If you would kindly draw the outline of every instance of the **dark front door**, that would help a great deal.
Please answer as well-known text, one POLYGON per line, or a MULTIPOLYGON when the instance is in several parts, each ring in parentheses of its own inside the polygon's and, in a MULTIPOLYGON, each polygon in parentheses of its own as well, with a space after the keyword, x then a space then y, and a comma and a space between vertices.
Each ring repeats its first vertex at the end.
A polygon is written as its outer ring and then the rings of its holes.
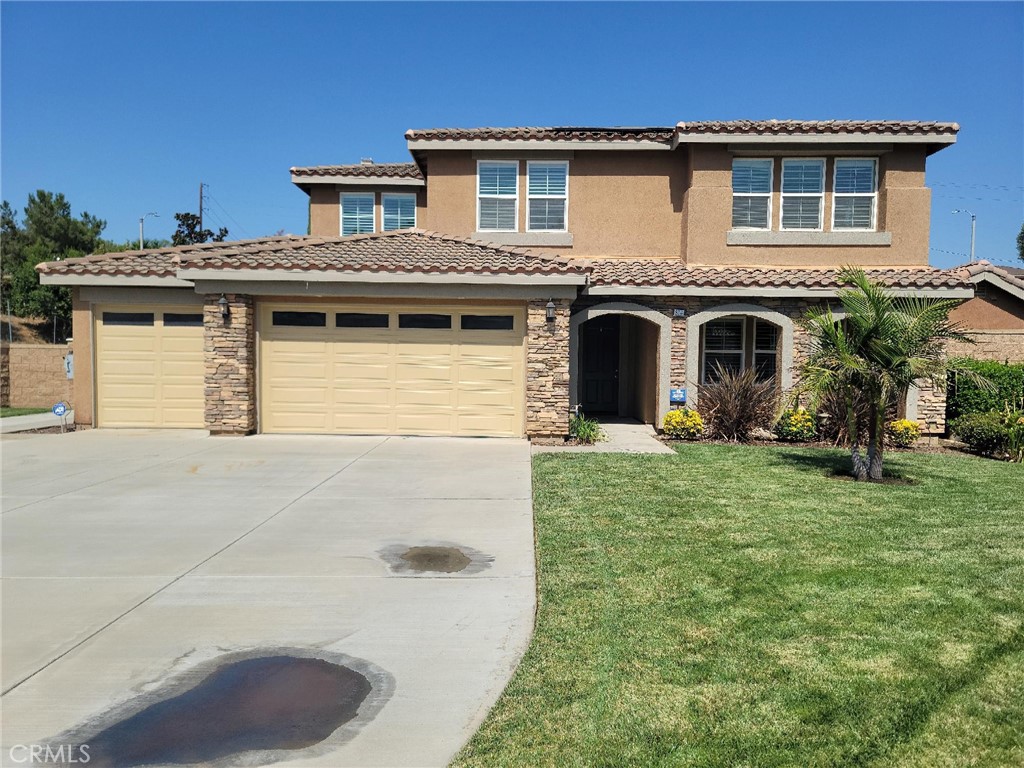
POLYGON ((620 315, 604 315, 579 325, 580 357, 581 407, 585 414, 616 414, 618 410, 618 384, 620 321, 620 315))

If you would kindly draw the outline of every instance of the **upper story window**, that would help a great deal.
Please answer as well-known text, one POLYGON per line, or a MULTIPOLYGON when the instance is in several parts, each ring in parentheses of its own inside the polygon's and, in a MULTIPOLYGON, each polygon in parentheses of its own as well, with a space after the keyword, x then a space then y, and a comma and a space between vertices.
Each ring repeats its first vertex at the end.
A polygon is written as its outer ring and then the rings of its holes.
POLYGON ((528 231, 566 231, 567 186, 568 182, 568 162, 527 162, 528 190, 528 206, 527 227, 528 231))
POLYGON ((732 171, 733 204, 732 223, 733 229, 751 229, 766 230, 770 228, 771 216, 771 202, 773 167, 773 159, 734 159, 732 171))
POLYGON ((478 231, 516 231, 518 219, 518 161, 478 161, 478 231))
POLYGON ((822 218, 824 195, 824 159, 784 159, 782 163, 781 204, 781 230, 822 230, 822 218))
POLYGON ((382 197, 382 230, 387 231, 412 228, 416 226, 416 194, 400 194, 384 193, 382 197))
POLYGON ((833 193, 833 209, 832 230, 875 230, 877 190, 877 159, 837 159, 835 163, 833 193))
POLYGON ((341 235, 347 235, 369 233, 374 232, 374 205, 375 201, 373 193, 341 194, 341 235))

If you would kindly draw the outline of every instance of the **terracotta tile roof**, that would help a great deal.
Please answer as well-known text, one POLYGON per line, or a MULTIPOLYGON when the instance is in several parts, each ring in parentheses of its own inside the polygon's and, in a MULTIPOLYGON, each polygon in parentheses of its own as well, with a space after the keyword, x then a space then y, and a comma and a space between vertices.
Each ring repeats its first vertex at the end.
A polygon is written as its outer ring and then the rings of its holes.
POLYGON ((586 275, 586 270, 579 263, 555 256, 417 229, 330 238, 290 236, 96 255, 39 265, 39 271, 49 275, 79 275, 173 277, 181 270, 233 270, 332 271, 351 273, 518 275, 586 275))
MULTIPOLYGON (((591 286, 675 287, 719 289, 726 288, 782 288, 827 290, 840 288, 838 269, 825 269, 748 267, 689 267, 679 259, 641 260, 606 259, 588 261, 592 269, 591 286)), ((969 286, 964 277, 949 270, 927 268, 912 268, 866 269, 867 277, 893 288, 961 288, 969 286)))
POLYGON ((669 127, 482 127, 478 128, 445 128, 407 131, 405 137, 410 143, 423 140, 444 141, 477 140, 566 141, 601 142, 621 142, 652 141, 670 144, 675 130, 669 127))
POLYGON ((292 175, 297 177, 310 176, 329 176, 367 178, 404 178, 420 180, 424 178, 417 163, 361 163, 359 164, 314 166, 310 167, 292 167, 290 171, 292 175))
POLYGON ((707 121, 679 122, 676 127, 681 135, 712 134, 816 135, 827 134, 956 135, 961 127, 956 123, 928 121, 876 120, 838 120, 816 121, 794 120, 735 120, 731 121, 707 121))
POLYGON ((978 275, 987 274, 995 275, 1019 289, 1024 290, 1024 270, 1011 267, 999 267, 985 260, 981 260, 972 264, 967 264, 952 268, 950 271, 958 274, 966 280, 978 275))
POLYGON ((97 254, 79 258, 43 263, 35 268, 41 273, 51 275, 89 275, 174 277, 181 257, 196 254, 209 253, 242 247, 265 247, 280 243, 302 239, 295 236, 281 236, 247 240, 193 245, 97 254))

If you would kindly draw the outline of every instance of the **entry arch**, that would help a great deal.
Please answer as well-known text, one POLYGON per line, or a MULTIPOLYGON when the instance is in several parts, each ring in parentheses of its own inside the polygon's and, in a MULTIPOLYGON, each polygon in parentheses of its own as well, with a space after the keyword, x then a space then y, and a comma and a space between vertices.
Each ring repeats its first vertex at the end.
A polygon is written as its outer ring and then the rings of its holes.
POLYGON ((669 409, 672 321, 670 317, 659 311, 640 304, 629 302, 606 302, 578 310, 570 319, 569 361, 570 399, 572 406, 580 404, 579 337, 580 326, 584 323, 604 315, 617 314, 635 317, 653 324, 658 329, 657 392, 657 428, 669 409))

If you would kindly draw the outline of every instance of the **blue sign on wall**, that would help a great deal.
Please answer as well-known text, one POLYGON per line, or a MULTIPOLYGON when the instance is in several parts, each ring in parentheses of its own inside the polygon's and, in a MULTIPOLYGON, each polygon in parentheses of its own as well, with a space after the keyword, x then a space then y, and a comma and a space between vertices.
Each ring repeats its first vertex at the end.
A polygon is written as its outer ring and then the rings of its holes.
POLYGON ((685 403, 687 399, 685 388, 670 388, 670 403, 685 403))

